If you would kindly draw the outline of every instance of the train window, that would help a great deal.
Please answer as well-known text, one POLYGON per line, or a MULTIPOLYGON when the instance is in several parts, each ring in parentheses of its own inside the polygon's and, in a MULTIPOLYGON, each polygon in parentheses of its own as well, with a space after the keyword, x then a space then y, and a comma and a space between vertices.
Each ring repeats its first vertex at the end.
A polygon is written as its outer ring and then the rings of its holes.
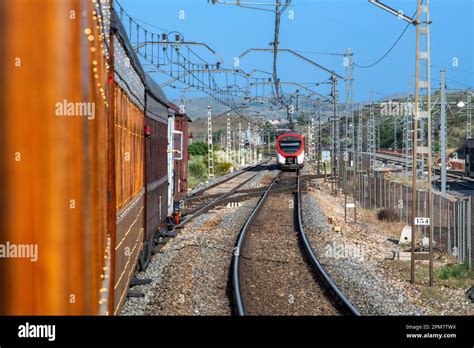
POLYGON ((300 149, 302 144, 300 139, 293 137, 286 137, 279 140, 280 147, 283 152, 288 154, 292 154, 296 153, 300 149))
POLYGON ((173 159, 176 160, 182 160, 183 158, 183 133, 180 131, 173 131, 173 159))

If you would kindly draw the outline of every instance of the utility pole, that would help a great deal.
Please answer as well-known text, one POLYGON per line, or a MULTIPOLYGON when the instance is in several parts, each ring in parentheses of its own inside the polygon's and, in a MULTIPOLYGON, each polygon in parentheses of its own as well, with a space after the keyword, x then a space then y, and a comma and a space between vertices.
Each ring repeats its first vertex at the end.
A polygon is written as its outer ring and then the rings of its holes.
POLYGON ((378 124, 376 130, 377 130, 376 134, 377 136, 376 140, 377 139, 376 143, 375 148, 374 154, 378 151, 376 150, 381 148, 381 139, 380 128, 380 124, 378 124))
POLYGON ((363 136, 362 111, 362 104, 359 104, 358 122, 357 141, 357 162, 356 164, 357 172, 360 173, 362 172, 362 150, 363 152, 362 145, 363 136))
POLYGON ((275 92, 275 96, 278 100, 280 97, 280 91, 279 80, 277 72, 277 63, 278 53, 279 39, 280 21, 282 12, 280 10, 280 0, 276 0, 275 9, 275 26, 274 30, 273 53, 274 58, 273 61, 273 79, 275 92))
POLYGON ((441 73, 441 103, 440 126, 440 147, 441 169, 441 191, 444 196, 446 193, 446 85, 445 80, 446 76, 446 70, 442 68, 441 73))
MULTIPOLYGON (((373 146, 374 137, 373 130, 373 110, 372 95, 371 91, 370 95, 369 114, 367 118, 366 131, 366 151, 369 156, 369 164, 367 172, 368 182, 370 186, 371 176, 373 176, 374 165, 373 146)), ((372 207, 371 191, 369 188, 369 209, 373 208, 372 207)))
POLYGON ((357 188, 355 192, 361 203, 363 202, 363 197, 361 194, 360 184, 362 176, 363 166, 363 160, 362 153, 363 149, 362 144, 363 139, 362 108, 362 104, 359 104, 358 117, 357 141, 356 167, 357 179, 357 188))
POLYGON ((312 162, 314 159, 314 137, 313 133, 314 127, 314 120, 312 117, 309 123, 308 121, 307 130, 308 137, 307 146, 307 151, 308 157, 312 162))
POLYGON ((310 131, 311 133, 311 126, 309 121, 306 125, 305 150, 305 154, 310 160, 311 154, 311 150, 310 146, 311 136, 310 131))
POLYGON ((265 133, 267 133, 267 152, 269 155, 270 149, 270 132, 269 130, 265 133))
POLYGON ((409 169, 409 163, 411 159, 412 161, 412 151, 413 145, 412 141, 413 137, 413 102, 412 98, 409 94, 407 99, 408 105, 408 111, 406 119, 406 171, 408 175, 409 169))
POLYGON ((230 162, 231 160, 231 135, 230 118, 230 114, 227 114, 227 129, 226 150, 226 162, 230 162))
POLYGON ((311 129, 312 139, 311 143, 312 151, 312 156, 311 158, 313 162, 313 166, 316 159, 316 123, 314 118, 311 118, 311 129))
POLYGON ((355 142, 353 104, 353 70, 354 66, 353 59, 353 54, 350 47, 346 51, 344 64, 346 67, 346 72, 345 87, 346 91, 345 104, 345 143, 344 174, 344 186, 345 204, 344 208, 345 214, 345 221, 347 221, 347 208, 350 207, 354 209, 354 218, 356 221, 355 194, 355 182, 354 177, 351 173, 348 177, 348 172, 353 173, 355 156, 355 142), (352 194, 353 202, 349 204, 347 201, 348 195, 348 178, 352 177, 351 194, 352 194))
POLYGON ((240 165, 243 166, 245 161, 243 155, 243 140, 242 133, 241 122, 239 122, 238 125, 238 132, 239 150, 239 155, 238 153, 239 161, 240 165))
POLYGON ((320 170, 321 150, 321 109, 319 103, 318 106, 318 121, 317 140, 317 173, 320 174, 320 170))
POLYGON ((472 91, 470 88, 468 91, 468 100, 467 119, 467 128, 466 139, 471 139, 472 137, 472 115, 471 111, 472 95, 472 91))
POLYGON ((338 113, 337 106, 338 101, 337 94, 337 79, 333 74, 331 78, 332 82, 332 93, 333 111, 332 134, 332 160, 331 185, 331 189, 333 194, 337 194, 339 189, 338 187, 336 191, 334 184, 339 184, 338 175, 338 142, 339 140, 338 135, 338 131, 339 123, 337 119, 337 111, 338 113))
POLYGON ((250 123, 248 123, 247 140, 249 145, 248 146, 247 151, 248 161, 247 159, 247 164, 250 164, 252 161, 252 152, 251 135, 251 127, 250 123))
POLYGON ((213 142, 212 121, 212 109, 210 105, 208 107, 208 175, 209 179, 213 179, 214 177, 214 170, 213 151, 213 142))
POLYGON ((375 121, 374 109, 374 105, 371 97, 369 116, 369 120, 368 122, 369 126, 368 133, 368 138, 369 142, 368 142, 370 158, 370 170, 373 171, 375 167, 375 162, 376 142, 375 121))
POLYGON ((231 153, 231 162, 236 162, 236 143, 235 130, 230 133, 232 134, 231 141, 232 146, 231 153))
POLYGON ((394 119, 394 136, 393 149, 396 150, 398 149, 397 132, 397 117, 395 114, 394 119))
POLYGON ((254 163, 257 163, 258 161, 258 147, 259 139, 258 126, 255 126, 254 129, 253 138, 252 136, 253 142, 253 153, 254 163))
MULTIPOLYGON (((416 243, 416 233, 419 225, 429 226, 429 252, 428 256, 429 264, 429 285, 433 286, 433 226, 431 206, 432 202, 432 159, 431 134, 431 103, 430 36, 430 28, 431 22, 429 8, 430 0, 425 0, 425 4, 422 6, 422 0, 417 0, 416 39, 416 70, 415 93, 414 118, 413 127, 414 131, 413 136, 413 160, 412 164, 413 168, 412 179, 412 214, 411 267, 411 282, 415 284, 415 260, 427 259, 423 254, 415 253, 416 243), (428 189, 427 216, 421 217, 417 217, 417 199, 418 175, 417 171, 418 155, 422 158, 427 157, 428 174, 426 182, 428 189), (420 99, 424 93, 427 99, 426 110, 420 110, 420 99), (426 124, 428 137, 418 137, 418 128, 424 129, 426 124), (426 70, 422 74, 422 59, 427 63, 423 66, 426 70), (425 47, 424 50, 420 47, 423 43, 425 47), (422 80, 424 75, 427 80, 422 80), (420 38, 424 36, 423 40, 420 38)), ((425 169, 422 166, 421 171, 425 169)))
MULTIPOLYGON (((425 139, 425 122, 420 122, 418 126, 418 131, 417 133, 418 139, 425 139)), ((425 158, 424 156, 420 156, 419 171, 419 173, 420 177, 423 173, 425 166, 425 158)), ((421 99, 419 102, 420 107, 420 111, 423 111, 424 109, 423 101, 421 99)), ((420 99, 422 98, 420 95, 420 99)))

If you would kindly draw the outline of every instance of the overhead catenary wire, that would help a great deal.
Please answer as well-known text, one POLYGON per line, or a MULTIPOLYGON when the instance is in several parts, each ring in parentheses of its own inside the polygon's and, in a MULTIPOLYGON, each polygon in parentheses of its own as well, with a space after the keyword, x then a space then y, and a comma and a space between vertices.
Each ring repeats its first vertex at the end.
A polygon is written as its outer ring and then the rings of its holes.
MULTIPOLYGON (((158 61, 151 64, 160 71, 172 77, 187 73, 183 79, 179 79, 177 82, 186 83, 186 76, 189 75, 188 80, 194 79, 198 84, 197 88, 219 102, 225 105, 237 105, 233 97, 242 98, 233 94, 217 85, 213 72, 208 71, 209 81, 208 85, 204 81, 204 70, 213 69, 218 69, 219 63, 215 64, 209 63, 204 59, 190 47, 186 46, 188 54, 188 58, 180 52, 179 47, 169 50, 164 46, 163 62, 158 61), (189 53, 195 56, 200 62, 194 62, 189 59, 189 53), (170 66, 169 72, 162 69, 163 66, 170 66), (174 75, 173 66, 177 67, 178 73, 174 75), (192 65, 193 71, 188 68, 192 65), (196 75, 193 70, 198 71, 196 75), (199 70, 203 70, 200 75, 199 70), (203 85, 200 88, 199 84, 203 85)), ((115 0, 115 5, 118 6, 122 22, 124 22, 123 16, 128 17, 129 27, 128 35, 132 38, 132 30, 136 25, 137 43, 137 48, 140 40, 140 30, 144 33, 146 42, 147 34, 151 34, 153 39, 154 35, 158 38, 162 37, 166 42, 165 33, 168 38, 173 34, 177 36, 177 41, 184 41, 184 36, 177 31, 170 31, 137 18, 130 15, 117 0, 115 0), (139 22, 143 23, 150 27, 156 28, 165 32, 161 35, 153 32, 142 26, 139 22), (134 25, 132 28, 132 21, 134 25)), ((144 54, 138 47, 136 50, 138 55, 148 61, 146 46, 144 54)), ((173 47, 173 42, 169 42, 170 47, 173 47)), ((158 48, 158 55, 160 50, 158 48)))
MULTIPOLYGON (((126 11, 118 0, 114 0, 114 4, 118 8, 122 22, 126 24, 125 29, 130 37, 136 38, 136 53, 146 61, 151 62, 151 68, 146 72, 161 72, 175 79, 166 82, 167 86, 176 89, 181 83, 197 89, 226 106, 237 105, 238 99, 251 97, 245 87, 235 86, 232 91, 228 85, 230 80, 228 74, 232 73, 234 84, 243 77, 249 80, 249 76, 240 73, 237 69, 231 72, 232 69, 224 69, 224 76, 216 75, 221 68, 219 63, 212 63, 187 44, 182 33, 175 31, 171 31, 133 16, 126 11), (158 48, 151 47, 151 56, 146 46, 150 44, 154 44, 158 48), (159 32, 154 32, 153 28, 157 28, 159 32), (176 42, 171 38, 176 36, 176 42), (175 80, 177 84, 171 85, 175 80), (157 52, 158 57, 153 54, 157 52), (222 86, 223 82, 227 85, 222 86)), ((267 101, 273 104, 284 94, 280 86, 279 78, 274 70, 273 83, 277 85, 277 89, 267 89, 263 85, 257 95, 262 92, 262 97, 267 93, 271 94, 267 101)), ((284 5, 277 2, 272 5, 276 8, 277 19, 290 5, 292 0, 288 0, 284 5)), ((274 41, 276 51, 278 47, 278 33, 274 41)))
POLYGON ((356 63, 354 63, 355 66, 359 68, 370 68, 376 65, 385 59, 396 46, 402 38, 408 29, 410 25, 410 23, 408 23, 402 32, 391 47, 390 48, 383 56, 373 63, 368 65, 360 65, 356 63))
MULTIPOLYGON (((407 24, 401 33, 390 48, 389 49, 384 55, 373 63, 368 65, 360 65, 356 63, 354 63, 355 66, 359 68, 370 68, 376 65, 385 59, 397 45, 405 34, 412 23, 407 23, 407 24)), ((417 11, 415 11, 415 12, 412 16, 413 19, 417 15, 417 11)), ((420 2, 423 3, 423 1, 420 2)))

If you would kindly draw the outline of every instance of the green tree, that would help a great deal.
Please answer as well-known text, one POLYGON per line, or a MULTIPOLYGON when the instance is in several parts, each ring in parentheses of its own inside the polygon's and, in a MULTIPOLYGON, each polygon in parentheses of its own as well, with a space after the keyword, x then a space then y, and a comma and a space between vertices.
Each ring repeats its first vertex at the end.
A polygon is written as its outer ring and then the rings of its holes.
POLYGON ((231 167, 232 169, 232 164, 227 162, 218 162, 216 165, 215 170, 215 174, 219 176, 221 176, 230 173, 231 167))
POLYGON ((221 136, 223 138, 227 137, 226 136, 226 130, 224 129, 220 129, 214 132, 213 133, 213 144, 220 143, 221 136))
POLYGON ((198 141, 194 142, 188 146, 188 153, 193 156, 203 156, 207 155, 208 150, 207 147, 208 146, 207 142, 201 141, 198 141))
POLYGON ((205 179, 207 175, 207 165, 204 160, 204 157, 200 156, 196 156, 194 157, 188 161, 188 168, 190 176, 191 176, 196 179, 201 180, 205 179))

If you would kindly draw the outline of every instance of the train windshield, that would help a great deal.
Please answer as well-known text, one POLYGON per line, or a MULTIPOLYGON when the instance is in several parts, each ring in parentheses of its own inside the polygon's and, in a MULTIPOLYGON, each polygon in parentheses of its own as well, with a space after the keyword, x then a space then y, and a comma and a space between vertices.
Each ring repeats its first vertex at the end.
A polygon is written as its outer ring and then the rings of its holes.
POLYGON ((285 137, 281 138, 279 143, 280 145, 281 150, 285 153, 289 154, 293 154, 297 152, 301 147, 301 141, 299 138, 295 137, 287 136, 289 137, 285 137))

